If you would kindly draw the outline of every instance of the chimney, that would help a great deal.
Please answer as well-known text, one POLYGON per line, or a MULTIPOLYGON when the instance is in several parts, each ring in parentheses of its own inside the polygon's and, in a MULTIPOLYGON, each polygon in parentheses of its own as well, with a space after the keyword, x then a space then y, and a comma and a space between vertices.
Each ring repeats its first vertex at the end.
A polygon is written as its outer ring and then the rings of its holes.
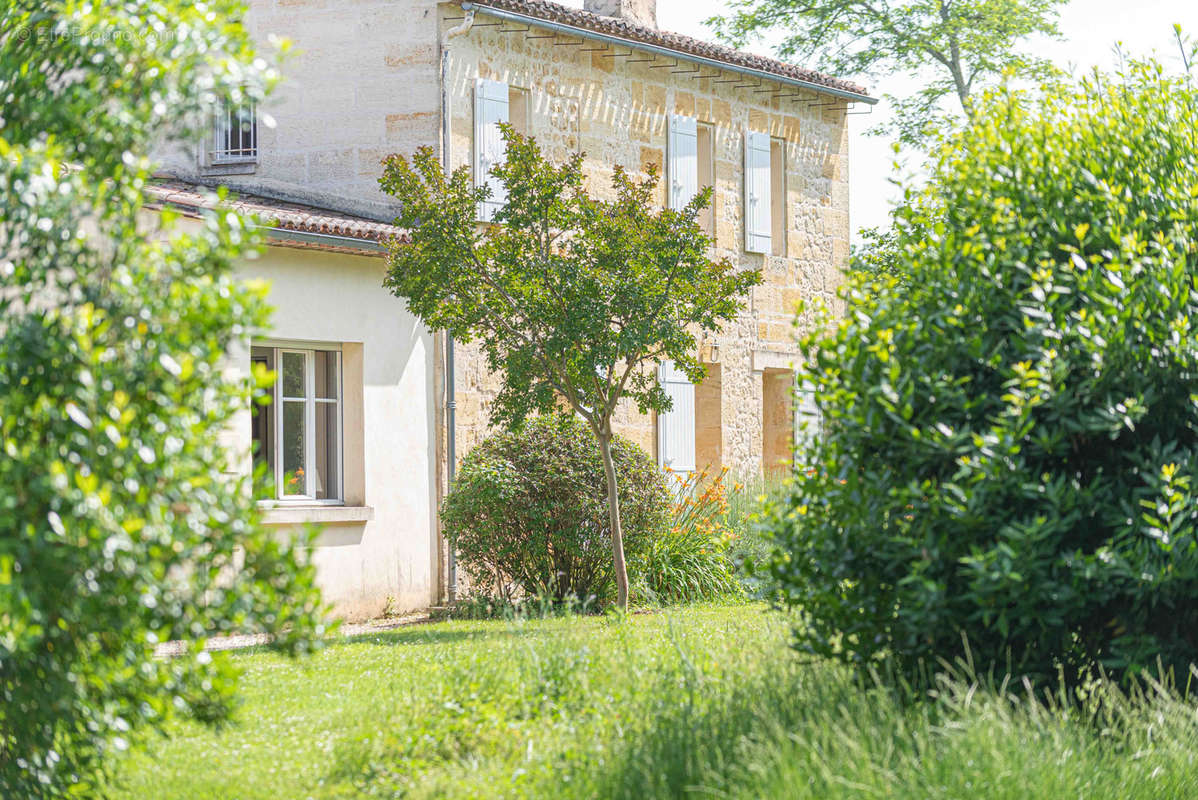
POLYGON ((584 0, 584 10, 599 15, 616 18, 633 24, 654 29, 657 29, 656 0, 584 0))

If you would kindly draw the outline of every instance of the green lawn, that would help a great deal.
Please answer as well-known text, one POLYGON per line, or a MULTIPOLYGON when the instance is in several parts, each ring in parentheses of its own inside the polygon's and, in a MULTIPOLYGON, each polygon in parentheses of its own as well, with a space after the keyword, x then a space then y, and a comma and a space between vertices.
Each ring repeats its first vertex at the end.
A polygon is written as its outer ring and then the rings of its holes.
POLYGON ((1139 703, 1111 697, 1103 717, 1051 710, 1039 704, 961 689, 936 703, 901 707, 882 692, 861 690, 830 664, 803 664, 787 647, 787 621, 759 606, 679 608, 617 621, 595 617, 506 622, 453 622, 415 627, 338 644, 303 663, 262 652, 242 654, 245 703, 234 726, 219 733, 184 724, 132 756, 118 771, 118 797, 242 800, 365 797, 665 798, 679 796, 753 798, 1179 798, 1198 797, 1198 722, 1194 707, 1165 698, 1139 703))

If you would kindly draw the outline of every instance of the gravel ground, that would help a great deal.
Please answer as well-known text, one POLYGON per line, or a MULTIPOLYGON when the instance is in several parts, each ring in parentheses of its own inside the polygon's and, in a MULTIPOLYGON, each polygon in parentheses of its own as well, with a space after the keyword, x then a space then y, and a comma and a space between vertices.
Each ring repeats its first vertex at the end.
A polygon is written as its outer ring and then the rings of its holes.
MULTIPOLYGON (((428 622, 431 616, 425 612, 405 616, 373 619, 366 622, 340 625, 331 638, 337 639, 375 633, 428 622)), ((271 637, 264 634, 213 637, 207 641, 205 650, 212 651, 232 650, 268 644, 271 637)), ((171 657, 184 653, 185 641, 171 641, 158 646, 156 650, 156 657, 171 657)))

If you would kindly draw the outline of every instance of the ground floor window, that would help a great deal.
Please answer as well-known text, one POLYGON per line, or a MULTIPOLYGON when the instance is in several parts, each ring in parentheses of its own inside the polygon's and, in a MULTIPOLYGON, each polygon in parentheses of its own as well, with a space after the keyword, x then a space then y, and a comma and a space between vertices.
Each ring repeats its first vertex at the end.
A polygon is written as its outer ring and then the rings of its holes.
POLYGON ((785 474, 789 469, 794 456, 795 410, 794 399, 795 375, 790 369, 765 369, 762 374, 762 445, 763 473, 767 476, 785 474))
POLYGON ((275 374, 269 404, 255 406, 252 421, 252 434, 255 468, 264 463, 268 475, 266 500, 338 502, 342 499, 342 405, 341 352, 332 346, 297 346, 256 344, 252 347, 251 360, 275 374))

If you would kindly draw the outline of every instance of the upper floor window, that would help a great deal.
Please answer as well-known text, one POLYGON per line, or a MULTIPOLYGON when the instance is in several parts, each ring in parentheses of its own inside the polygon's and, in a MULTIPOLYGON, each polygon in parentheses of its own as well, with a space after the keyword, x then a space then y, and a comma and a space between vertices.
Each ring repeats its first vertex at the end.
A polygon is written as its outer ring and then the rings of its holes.
MULTIPOLYGON (((714 185, 714 158, 712 130, 710 125, 682 115, 673 115, 670 120, 667 148, 668 207, 675 210, 682 209, 701 189, 714 185)), ((699 222, 704 231, 710 235, 714 232, 714 197, 706 210, 700 213, 699 222)))
POLYGON ((265 463, 268 476, 268 499, 284 501, 333 502, 342 500, 342 408, 341 353, 333 347, 281 346, 254 345, 251 351, 251 361, 275 373, 268 404, 254 406, 252 424, 255 467, 265 463))
POLYGON ((772 220, 772 193, 771 144, 769 135, 753 131, 746 131, 745 142, 744 191, 745 251, 759 253, 770 253, 773 229, 772 220))
POLYGON ((491 197, 479 205, 478 218, 482 221, 491 221, 496 211, 507 202, 506 187, 490 173, 492 169, 503 162, 506 156, 506 148, 499 125, 508 122, 517 133, 526 134, 529 128, 530 103, 528 90, 511 87, 505 82, 479 78, 475 83, 474 116, 475 123, 473 165, 476 186, 488 185, 491 189, 491 197))
POLYGON ((236 104, 229 100, 225 100, 220 104, 215 115, 209 161, 213 164, 225 164, 255 162, 258 158, 258 129, 256 111, 253 103, 236 104))
POLYGON ((771 245, 770 252, 777 257, 786 255, 787 213, 785 140, 775 137, 770 140, 771 153, 770 168, 771 245))
POLYGON ((749 252, 784 255, 786 242, 785 142, 762 133, 747 130, 745 140, 745 250, 749 252))

